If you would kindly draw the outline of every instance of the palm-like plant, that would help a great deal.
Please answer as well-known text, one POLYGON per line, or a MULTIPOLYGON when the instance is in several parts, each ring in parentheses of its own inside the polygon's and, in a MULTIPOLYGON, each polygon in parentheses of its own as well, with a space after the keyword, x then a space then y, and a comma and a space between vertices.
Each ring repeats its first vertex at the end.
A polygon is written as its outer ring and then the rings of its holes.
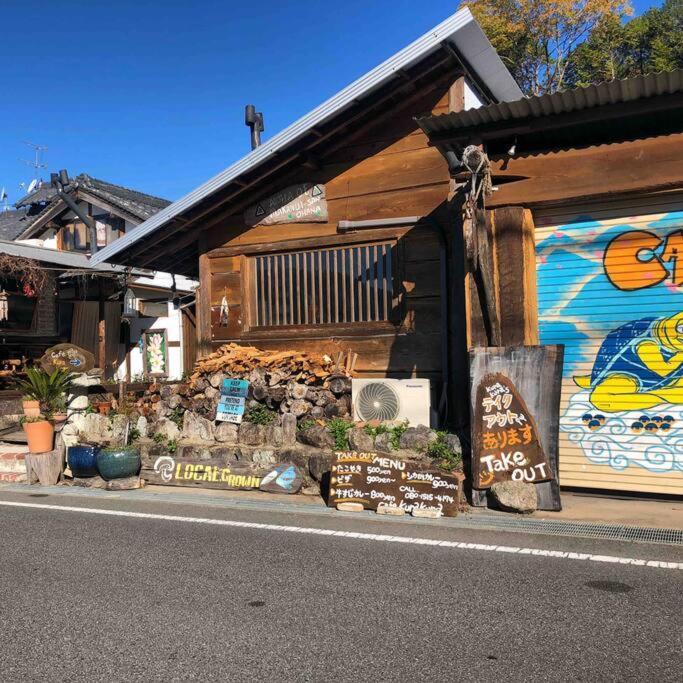
POLYGON ((73 382, 73 374, 67 370, 58 368, 51 373, 37 368, 29 368, 26 373, 26 379, 18 380, 18 385, 25 397, 39 402, 41 413, 51 415, 59 403, 64 400, 70 389, 73 382))

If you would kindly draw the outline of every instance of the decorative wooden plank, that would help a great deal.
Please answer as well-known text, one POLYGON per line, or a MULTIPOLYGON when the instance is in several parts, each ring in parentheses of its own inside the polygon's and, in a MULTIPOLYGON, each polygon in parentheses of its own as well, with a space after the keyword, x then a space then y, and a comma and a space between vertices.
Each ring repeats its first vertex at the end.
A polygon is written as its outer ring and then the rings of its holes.
POLYGON ((244 213, 244 221, 247 226, 252 227, 260 225, 272 225, 290 223, 327 222, 328 214, 325 184, 301 183, 290 186, 251 206, 244 213))
POLYGON ((433 469, 426 469, 417 464, 375 453, 350 451, 335 453, 335 462, 331 469, 330 488, 327 504, 331 507, 350 502, 362 504, 364 508, 376 510, 379 504, 383 504, 410 512, 414 510, 436 510, 447 516, 457 515, 461 489, 460 479, 454 475, 448 475, 433 469))
MULTIPOLYGON (((560 345, 492 348, 477 348, 470 351, 471 413, 476 418, 483 413, 477 405, 480 384, 487 384, 485 377, 493 374, 502 375, 514 389, 537 428, 536 432, 540 449, 546 456, 552 479, 536 484, 539 510, 561 510, 558 467, 559 407, 564 347, 560 345)), ((491 453, 477 450, 482 442, 482 436, 477 434, 477 425, 473 421, 473 432, 472 475, 478 478, 480 471, 479 462, 481 457, 485 457, 491 453)), ((472 496, 473 504, 480 506, 486 505, 486 490, 473 490, 472 496)), ((481 485, 478 479, 474 482, 481 485)))

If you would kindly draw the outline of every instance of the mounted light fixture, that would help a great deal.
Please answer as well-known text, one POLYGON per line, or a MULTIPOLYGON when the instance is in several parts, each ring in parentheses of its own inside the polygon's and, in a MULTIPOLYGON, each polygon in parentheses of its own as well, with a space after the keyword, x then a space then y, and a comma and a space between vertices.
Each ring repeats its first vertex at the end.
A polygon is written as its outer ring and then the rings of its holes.
POLYGON ((122 316, 126 318, 134 318, 138 316, 138 301, 134 291, 129 287, 125 292, 123 302, 123 311, 122 316))

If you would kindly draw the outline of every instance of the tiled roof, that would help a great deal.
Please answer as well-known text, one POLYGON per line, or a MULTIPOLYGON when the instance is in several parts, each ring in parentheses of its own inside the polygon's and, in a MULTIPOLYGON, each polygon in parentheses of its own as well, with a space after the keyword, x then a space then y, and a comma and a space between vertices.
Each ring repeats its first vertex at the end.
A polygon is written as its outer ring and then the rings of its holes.
POLYGON ((14 206, 19 209, 33 205, 47 202, 51 200, 56 193, 55 188, 51 187, 50 182, 43 182, 40 186, 20 199, 14 206))
POLYGON ((22 232, 23 232, 31 221, 31 219, 27 217, 27 213, 23 210, 11 210, 0 212, 0 240, 13 240, 22 232))

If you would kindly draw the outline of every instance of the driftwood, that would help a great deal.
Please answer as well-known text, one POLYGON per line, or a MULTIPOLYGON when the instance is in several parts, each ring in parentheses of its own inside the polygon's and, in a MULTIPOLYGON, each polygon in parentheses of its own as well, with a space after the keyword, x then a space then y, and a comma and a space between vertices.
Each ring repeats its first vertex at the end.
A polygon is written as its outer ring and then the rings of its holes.
POLYGON ((27 484, 38 482, 43 486, 52 486, 57 484, 64 469, 65 457, 65 449, 63 441, 60 434, 56 434, 55 447, 52 451, 37 454, 29 453, 25 456, 25 461, 27 473, 27 484))

